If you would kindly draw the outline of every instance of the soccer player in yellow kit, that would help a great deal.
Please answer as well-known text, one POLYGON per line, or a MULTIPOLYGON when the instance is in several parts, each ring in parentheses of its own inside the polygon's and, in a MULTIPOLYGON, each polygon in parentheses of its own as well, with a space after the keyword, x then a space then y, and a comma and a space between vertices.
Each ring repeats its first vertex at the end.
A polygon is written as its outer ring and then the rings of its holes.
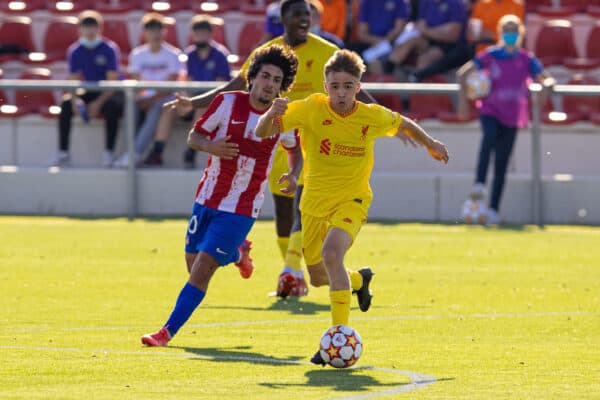
MULTIPOLYGON (((288 104, 288 99, 276 98, 270 110, 261 116, 255 130, 257 136, 264 137, 299 128, 305 157, 304 170, 304 190, 300 204, 303 225, 302 236, 304 255, 312 286, 329 285, 333 325, 348 325, 352 289, 357 295, 361 311, 367 311, 370 306, 372 295, 368 287, 373 274, 368 266, 357 271, 347 270, 344 264, 344 257, 366 220, 372 197, 369 181, 374 161, 373 149, 375 140, 380 137, 395 136, 402 138, 405 133, 427 148, 433 158, 447 163, 449 156, 445 145, 431 137, 413 121, 380 105, 363 103, 355 99, 360 87, 360 80, 365 70, 364 63, 356 53, 346 50, 338 50, 327 62, 324 69, 326 95, 318 93, 288 104)), ((317 364, 324 364, 318 351, 311 361, 317 364)))
MULTIPOLYGON (((280 5, 284 34, 264 44, 260 48, 274 44, 279 44, 294 51, 299 61, 295 82, 288 93, 289 98, 293 100, 302 99, 315 92, 323 92, 323 69, 326 62, 338 48, 334 45, 310 33, 311 18, 309 2, 305 0, 283 0, 280 5)), ((286 196, 279 190, 281 186, 276 182, 282 173, 288 170, 286 152, 280 149, 274 159, 269 180, 269 186, 274 199, 276 227, 279 247, 284 258, 284 268, 279 278, 277 292, 282 297, 304 295, 307 290, 301 267, 302 252, 300 216, 294 204, 294 195, 286 196)), ((242 90, 247 86, 245 79, 248 66, 248 61, 242 66, 239 76, 223 86, 193 98, 180 97, 172 103, 180 107, 181 112, 190 112, 192 107, 207 107, 215 95, 223 91, 242 90)), ((358 99, 367 102, 374 102, 373 98, 365 92, 358 93, 358 99)), ((303 181, 299 180, 297 197, 301 195, 303 181)), ((252 60, 253 52, 247 60, 252 60)))

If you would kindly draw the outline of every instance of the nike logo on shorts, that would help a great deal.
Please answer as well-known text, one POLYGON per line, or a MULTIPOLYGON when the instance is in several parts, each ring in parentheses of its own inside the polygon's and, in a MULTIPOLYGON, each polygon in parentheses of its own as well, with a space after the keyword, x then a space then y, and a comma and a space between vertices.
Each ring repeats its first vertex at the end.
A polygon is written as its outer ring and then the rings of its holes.
POLYGON ((219 248, 216 248, 216 251, 218 254, 227 255, 228 253, 224 251, 219 248))
POLYGON ((242 124, 246 121, 240 121, 232 120, 231 123, 234 124, 242 124))

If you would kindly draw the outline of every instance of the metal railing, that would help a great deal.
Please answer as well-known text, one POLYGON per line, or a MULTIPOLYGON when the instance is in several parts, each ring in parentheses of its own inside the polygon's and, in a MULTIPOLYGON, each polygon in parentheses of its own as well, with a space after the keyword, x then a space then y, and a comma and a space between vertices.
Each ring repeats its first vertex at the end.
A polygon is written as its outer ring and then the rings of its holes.
MULTIPOLYGON (((125 96, 125 130, 128 155, 130 160, 134 160, 135 116, 135 104, 136 92, 145 89, 152 89, 160 91, 171 92, 185 90, 191 92, 202 92, 221 86, 224 82, 157 82, 126 80, 122 81, 102 81, 97 83, 60 80, 43 81, 33 80, 21 80, 1 79, 0 84, 0 89, 37 90, 64 90, 71 91, 81 88, 91 91, 123 91, 125 96)), ((543 209, 541 138, 541 104, 540 97, 543 88, 538 84, 532 84, 529 88, 531 93, 532 103, 532 119, 530 127, 532 138, 531 156, 532 168, 532 219, 534 223, 541 226, 544 222, 543 209)), ((409 94, 413 93, 428 94, 445 94, 458 95, 459 85, 450 83, 444 84, 420 83, 380 83, 364 82, 361 86, 369 92, 379 94, 409 94)), ((570 96, 600 96, 600 85, 555 85, 551 94, 570 96)), ((135 163, 130 163, 128 168, 129 196, 128 218, 133 219, 138 215, 137 175, 135 163)))

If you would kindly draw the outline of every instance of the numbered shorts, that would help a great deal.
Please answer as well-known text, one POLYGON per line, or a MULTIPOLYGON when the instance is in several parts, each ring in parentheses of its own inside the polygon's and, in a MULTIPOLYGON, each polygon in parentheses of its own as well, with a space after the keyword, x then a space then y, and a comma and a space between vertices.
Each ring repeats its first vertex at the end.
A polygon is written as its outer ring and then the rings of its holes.
POLYGON ((332 214, 322 217, 313 216, 306 213, 302 213, 302 234, 303 254, 305 259, 306 265, 315 265, 322 261, 321 251, 326 235, 331 228, 338 228, 347 232, 354 241, 363 224, 366 222, 367 218, 368 207, 353 201, 350 201, 339 206, 332 214))
POLYGON ((192 216, 189 223, 185 241, 185 249, 186 253, 196 253, 202 251, 211 255, 223 266, 233 262, 238 262, 240 255, 238 249, 245 239, 254 223, 255 219, 247 216, 216 210, 194 202, 192 216))

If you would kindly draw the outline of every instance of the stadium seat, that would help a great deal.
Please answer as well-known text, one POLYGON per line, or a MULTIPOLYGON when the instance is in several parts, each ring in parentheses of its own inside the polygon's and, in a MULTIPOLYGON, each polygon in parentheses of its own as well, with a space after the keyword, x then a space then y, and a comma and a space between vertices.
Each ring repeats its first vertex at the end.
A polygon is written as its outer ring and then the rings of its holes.
MULTIPOLYGON (((549 97, 542 110, 541 119, 543 123, 553 125, 567 125, 591 119, 594 113, 600 112, 600 97, 594 96, 562 96, 562 111, 558 111, 554 109, 551 99, 549 97)), ((570 85, 598 84, 597 79, 581 74, 577 74, 567 82, 570 85)))
POLYGON ((577 7, 571 6, 563 7, 545 6, 541 6, 536 8, 536 13, 543 17, 552 18, 567 18, 573 16, 578 11, 577 7))
POLYGON ((575 47, 572 26, 570 21, 561 19, 559 20, 551 20, 545 21, 537 36, 534 52, 540 60, 545 66, 554 65, 562 65, 567 58, 579 58, 575 47))
POLYGON ((586 11, 586 7, 592 2, 588 0, 560 0, 560 7, 563 8, 574 8, 576 12, 584 12, 586 11))
MULTIPOLYGON (((17 107, 17 111, 13 116, 20 116, 33 113, 40 114, 45 117, 54 117, 54 114, 50 113, 49 108, 57 104, 52 91, 40 89, 38 90, 15 90, 15 104, 17 107)), ((19 79, 48 80, 52 77, 49 70, 45 68, 31 68, 22 72, 19 79)))
POLYGON ((600 21, 596 21, 595 25, 589 33, 586 44, 586 58, 575 58, 577 59, 570 58, 565 61, 565 66, 570 69, 579 70, 591 70, 600 67, 600 21))
POLYGON ((194 1, 186 0, 148 0, 142 2, 142 6, 143 10, 148 11, 154 11, 162 13, 170 13, 185 10, 190 10, 193 6, 194 1))
POLYGON ((589 16, 594 17, 600 17, 600 3, 599 1, 597 5, 588 5, 587 9, 586 7, 586 12, 589 16))
POLYGON ((94 7, 95 2, 90 0, 84 0, 66 1, 51 1, 47 2, 47 10, 51 12, 56 14, 60 14, 71 15, 94 7))
POLYGON ((536 12, 537 8, 541 6, 552 6, 554 1, 550 0, 528 0, 525 2, 526 8, 527 13, 536 12))
POLYGON ((46 54, 46 58, 45 62, 64 61, 67 57, 67 50, 69 46, 79 40, 79 30, 77 18, 70 16, 66 16, 62 17, 55 17, 49 24, 44 37, 44 51, 46 54))
MULTIPOLYGON (((240 30, 237 41, 237 53, 240 57, 240 61, 245 61, 252 51, 259 43, 264 34, 264 21, 247 21, 240 30)), ((232 49, 232 45, 227 47, 232 49)))
POLYGON ((112 0, 103 0, 96 4, 94 8, 99 12, 104 15, 109 14, 120 14, 138 10, 142 8, 142 2, 139 0, 120 0, 116 2, 112 0))
MULTIPOLYGON (((402 102, 398 94, 378 94, 372 93, 373 97, 382 105, 390 109, 401 113, 403 109, 402 102)), ((389 83, 396 83, 397 81, 393 75, 383 74, 375 74, 371 75, 364 75, 364 82, 389 83)))
POLYGON ((45 9, 47 4, 47 0, 24 0, 14 1, 0 1, 0 10, 5 13, 10 13, 22 15, 33 11, 38 10, 45 9))
MULTIPOLYGON (((27 17, 17 16, 6 16, 1 19, 2 23, 0 27, 0 36, 4 45, 9 44, 18 46, 30 52, 35 50, 32 37, 31 19, 27 17)), ((20 59, 22 56, 15 54, 13 55, 8 54, 0 56, 0 61, 5 61, 11 59, 20 59)))
POLYGON ((127 57, 131 50, 127 25, 126 21, 120 20, 112 19, 108 19, 104 21, 102 33, 105 37, 111 40, 117 44, 121 53, 122 62, 127 62, 127 57))
MULTIPOLYGON (((444 111, 449 112, 453 112, 453 105, 450 96, 446 94, 409 94, 409 111, 405 114, 409 117, 416 120, 431 118, 436 118, 439 113, 444 111)), ((444 76, 438 75, 423 81, 423 83, 448 83, 444 76)))
POLYGON ((600 125, 600 111, 599 113, 595 113, 591 115, 590 119, 592 123, 596 125, 600 125))

